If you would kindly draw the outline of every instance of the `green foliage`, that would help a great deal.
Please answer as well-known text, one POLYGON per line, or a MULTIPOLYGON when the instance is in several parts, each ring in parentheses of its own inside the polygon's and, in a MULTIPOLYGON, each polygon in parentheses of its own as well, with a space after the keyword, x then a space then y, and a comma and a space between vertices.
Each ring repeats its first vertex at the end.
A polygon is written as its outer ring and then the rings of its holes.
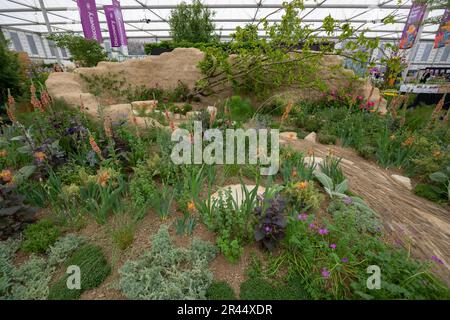
POLYGON ((340 166, 341 158, 338 159, 332 156, 327 156, 323 162, 319 164, 320 170, 323 173, 329 177, 330 177, 334 184, 337 185, 341 183, 346 179, 344 174, 340 166))
POLYGON ((0 37, 0 107, 6 102, 8 93, 7 89, 10 89, 10 94, 16 97, 21 96, 23 88, 22 86, 24 79, 22 67, 18 58, 17 54, 9 50, 8 45, 2 34, 0 37))
POLYGON ((65 263, 66 267, 73 265, 80 267, 81 277, 81 289, 67 289, 67 280, 68 276, 67 274, 63 276, 55 283, 50 288, 48 298, 52 300, 68 300, 79 299, 81 295, 84 291, 98 287, 106 278, 111 273, 111 268, 106 259, 100 247, 89 244, 86 244, 76 251, 65 263))
POLYGON ((231 287, 227 282, 218 282, 214 281, 207 290, 206 294, 206 298, 209 300, 236 300, 236 296, 233 289, 231 287))
POLYGON ((124 250, 130 246, 133 243, 134 239, 134 226, 130 224, 126 224, 120 226, 112 231, 112 236, 115 243, 120 250, 124 250))
POLYGON ((21 247, 25 252, 42 253, 46 251, 51 245, 53 245, 60 235, 60 230, 56 227, 52 221, 48 220, 42 220, 34 224, 28 226, 24 231, 24 240, 21 247))
POLYGON ((417 184, 413 190, 415 194, 419 196, 434 202, 438 202, 438 203, 442 201, 442 198, 440 194, 432 185, 426 184, 417 184))
POLYGON ((184 1, 177 5, 177 8, 171 11, 171 15, 169 19, 169 23, 171 30, 170 34, 175 42, 186 41, 193 43, 202 42, 208 42, 215 41, 216 37, 214 33, 215 25, 212 20, 215 14, 215 12, 211 10, 200 2, 200 0, 194 0, 192 4, 186 4, 184 1))
POLYGON ((304 157, 302 153, 286 148, 282 148, 280 158, 281 156, 281 165, 280 172, 284 183, 286 184, 290 182, 301 181, 308 181, 313 179, 313 172, 316 166, 313 161, 311 164, 305 164, 304 157))
POLYGON ((244 99, 239 96, 232 96, 228 101, 227 99, 226 105, 225 107, 229 108, 230 114, 231 114, 231 118, 233 121, 237 121, 244 122, 250 118, 254 113, 254 112, 253 108, 249 99, 244 99))
POLYGON ((52 266, 57 265, 62 263, 77 249, 82 245, 83 245, 88 241, 84 236, 80 236, 73 234, 69 234, 62 237, 57 240, 47 251, 48 255, 48 263, 52 266))
POLYGON ((194 239, 189 249, 174 247, 170 238, 167 226, 162 226, 157 234, 153 237, 151 250, 143 254, 138 260, 126 262, 119 271, 120 275, 120 288, 128 299, 145 299, 154 300, 167 299, 171 300, 176 299, 205 299, 207 290, 211 284, 213 279, 212 273, 208 269, 208 262, 214 258, 215 254, 215 248, 209 243, 200 240, 194 239))
POLYGON ((49 35, 48 39, 54 41, 57 47, 66 48, 70 51, 71 56, 71 60, 80 63, 81 66, 86 67, 94 67, 101 61, 107 60, 107 56, 102 47, 96 40, 90 39, 86 39, 82 36, 71 34, 54 34, 50 36, 49 35))
POLYGON ((288 184, 283 191, 283 194, 287 200, 292 206, 298 210, 316 210, 320 207, 323 197, 315 186, 313 181, 301 181, 303 182, 292 183, 288 184))
POLYGON ((335 145, 337 141, 337 137, 333 135, 329 135, 320 133, 319 135, 318 133, 318 141, 322 144, 331 145, 335 145))
POLYGON ((241 184, 243 196, 243 201, 239 207, 229 188, 219 192, 217 198, 211 199, 210 194, 206 200, 202 202, 195 198, 195 204, 202 217, 203 221, 209 229, 217 233, 217 244, 220 250, 230 262, 234 262, 238 260, 243 251, 243 246, 252 238, 253 232, 253 226, 255 222, 255 218, 253 214, 253 210, 256 204, 257 191, 257 187, 249 191, 245 185, 241 184))
POLYGON ((240 289, 240 299, 245 300, 303 300, 309 298, 302 287, 301 281, 297 278, 289 279, 287 284, 283 283, 271 283, 261 278, 250 278, 242 283, 240 289))

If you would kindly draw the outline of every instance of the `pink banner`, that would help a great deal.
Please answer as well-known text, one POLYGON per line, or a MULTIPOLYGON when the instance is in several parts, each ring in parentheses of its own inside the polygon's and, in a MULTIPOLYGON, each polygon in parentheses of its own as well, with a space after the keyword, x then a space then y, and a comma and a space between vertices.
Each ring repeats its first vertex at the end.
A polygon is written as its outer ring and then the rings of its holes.
POLYGON ((111 47, 120 47, 121 45, 121 41, 120 41, 118 25, 116 15, 116 10, 115 6, 111 5, 106 5, 104 6, 103 6, 110 37, 111 47))
POLYGON ((103 42, 98 16, 96 8, 96 4, 95 0, 77 0, 77 4, 79 9, 81 22, 83 30, 84 35, 86 39, 93 39, 101 43, 103 42))
POLYGON ((127 39, 126 34, 125 27, 121 10, 120 3, 118 0, 113 0, 112 3, 115 8, 115 14, 118 28, 119 36, 121 44, 126 46, 127 44, 127 39))
POLYGON ((412 7, 411 7, 405 27, 403 31, 401 40, 400 41, 400 49, 408 49, 412 47, 414 43, 425 13, 427 7, 427 3, 413 3, 412 7))

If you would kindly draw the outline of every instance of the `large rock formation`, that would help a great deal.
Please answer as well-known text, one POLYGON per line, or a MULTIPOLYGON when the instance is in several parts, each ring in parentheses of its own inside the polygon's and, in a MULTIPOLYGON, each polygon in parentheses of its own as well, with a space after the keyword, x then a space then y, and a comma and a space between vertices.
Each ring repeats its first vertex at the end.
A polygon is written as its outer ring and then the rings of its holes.
MULTIPOLYGON (((122 87, 125 88, 129 86, 136 87, 144 86, 148 88, 158 87, 165 90, 175 89, 181 81, 191 89, 195 86, 196 82, 204 76, 198 68, 198 64, 204 57, 203 51, 193 48, 178 48, 170 52, 164 53, 159 56, 150 56, 143 59, 133 59, 122 62, 100 62, 97 67, 89 68, 79 68, 71 73, 52 73, 46 82, 49 93, 54 98, 64 99, 69 105, 78 106, 82 103, 89 113, 95 116, 99 105, 114 105, 129 102, 123 97, 111 97, 105 99, 93 95, 88 83, 83 80, 84 76, 90 78, 97 76, 106 78, 116 76, 123 80, 122 87)), ((371 84, 361 79, 355 81, 356 78, 353 71, 335 67, 342 64, 341 58, 333 56, 327 56, 316 76, 324 79, 327 83, 329 90, 336 91, 343 88, 352 88, 352 92, 372 101, 377 105, 381 101, 381 109, 385 109, 385 102, 380 99, 380 94, 377 88, 372 89, 371 84)), ((322 96, 311 89, 302 90, 295 88, 280 88, 279 92, 290 95, 294 99, 317 100, 322 96)), ((212 104, 219 97, 212 97, 204 102, 212 104)), ((225 94, 229 94, 232 90, 225 90, 225 94)))

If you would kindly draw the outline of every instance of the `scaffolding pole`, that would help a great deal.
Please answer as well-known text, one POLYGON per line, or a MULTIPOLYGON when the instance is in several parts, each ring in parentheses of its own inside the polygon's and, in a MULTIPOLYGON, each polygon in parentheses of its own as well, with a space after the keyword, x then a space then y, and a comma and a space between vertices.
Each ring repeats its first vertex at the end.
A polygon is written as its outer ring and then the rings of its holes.
MULTIPOLYGON (((48 17, 44 2, 43 0, 39 0, 40 5, 44 19, 48 32, 51 35, 53 33, 51 27, 48 17)), ((60 55, 59 51, 56 47, 55 49, 56 59, 61 68, 64 68, 60 55)))

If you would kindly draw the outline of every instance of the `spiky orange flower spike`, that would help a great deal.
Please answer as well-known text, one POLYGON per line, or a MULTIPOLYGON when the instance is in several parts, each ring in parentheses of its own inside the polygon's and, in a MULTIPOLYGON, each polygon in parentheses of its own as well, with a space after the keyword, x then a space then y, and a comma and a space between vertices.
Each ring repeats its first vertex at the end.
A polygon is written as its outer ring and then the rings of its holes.
POLYGON ((282 116, 281 119, 282 123, 285 119, 287 119, 288 116, 292 109, 293 105, 292 101, 291 103, 290 101, 287 106, 285 111, 282 116))
POLYGON ((91 134, 89 137, 89 142, 93 151, 97 154, 99 158, 103 160, 103 155, 102 157, 101 151, 96 142, 93 136, 91 134))
POLYGON ((44 110, 48 109, 49 106, 50 108, 51 102, 51 98, 47 91, 48 90, 43 90, 41 94, 41 100, 40 102, 44 110))
POLYGON ((36 89, 34 85, 35 84, 31 84, 30 87, 30 91, 31 97, 30 102, 33 107, 34 110, 38 109, 43 112, 44 110, 44 109, 40 101, 37 99, 36 94, 36 89))
POLYGON ((214 111, 213 110, 210 114, 210 128, 212 128, 215 121, 216 116, 216 112, 214 111))

